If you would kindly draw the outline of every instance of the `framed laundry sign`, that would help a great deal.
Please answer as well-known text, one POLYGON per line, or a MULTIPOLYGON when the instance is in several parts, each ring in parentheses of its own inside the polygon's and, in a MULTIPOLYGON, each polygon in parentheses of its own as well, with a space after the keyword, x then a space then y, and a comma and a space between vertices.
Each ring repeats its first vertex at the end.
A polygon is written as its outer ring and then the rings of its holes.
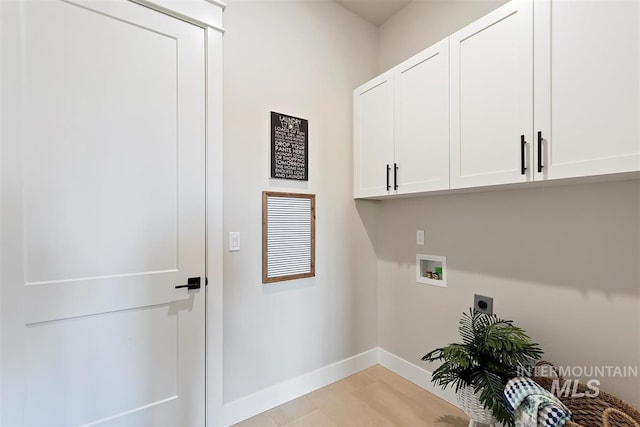
POLYGON ((262 267, 262 282, 267 283, 311 277, 315 277, 315 195, 311 194, 282 193, 277 192, 263 192, 262 215, 262 236, 263 240, 262 267))
POLYGON ((308 181, 308 120, 295 117, 275 112, 271 112, 271 178, 308 181))

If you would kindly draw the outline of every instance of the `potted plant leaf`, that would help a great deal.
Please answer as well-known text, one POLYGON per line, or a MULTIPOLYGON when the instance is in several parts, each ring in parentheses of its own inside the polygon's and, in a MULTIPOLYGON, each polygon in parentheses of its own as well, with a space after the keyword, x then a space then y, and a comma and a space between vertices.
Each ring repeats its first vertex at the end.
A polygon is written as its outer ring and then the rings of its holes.
POLYGON ((532 342, 528 335, 521 328, 514 326, 512 321, 506 320, 471 309, 469 313, 464 312, 458 326, 462 342, 435 349, 421 358, 425 361, 440 361, 444 362, 433 372, 432 382, 441 387, 453 386, 459 401, 472 420, 486 423, 495 422, 482 417, 478 410, 474 412, 473 407, 489 411, 495 420, 509 426, 515 425, 503 396, 503 391, 508 380, 525 372, 524 367, 528 366, 541 357, 543 353, 538 344, 532 342), (469 399, 478 399, 469 407, 469 399))

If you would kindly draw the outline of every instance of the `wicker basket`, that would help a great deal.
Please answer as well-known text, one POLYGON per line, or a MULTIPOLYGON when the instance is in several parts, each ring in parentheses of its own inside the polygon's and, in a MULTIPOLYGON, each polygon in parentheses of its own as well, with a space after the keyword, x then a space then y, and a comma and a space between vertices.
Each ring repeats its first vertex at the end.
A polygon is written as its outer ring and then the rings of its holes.
MULTIPOLYGON (((640 411, 629 404, 616 397, 601 390, 596 397, 588 397, 594 391, 588 388, 585 384, 578 383, 575 390, 579 393, 588 393, 584 397, 557 396, 562 402, 573 414, 574 421, 565 423, 565 427, 640 427, 640 411)), ((550 392, 552 389, 553 380, 559 379, 561 384, 565 380, 559 375, 557 370, 552 363, 545 361, 541 361, 536 364, 536 367, 547 365, 555 372, 556 378, 537 376, 531 378, 550 392)))
POLYGON ((473 387, 466 387, 456 392, 456 398, 460 407, 471 420, 474 421, 485 424, 494 424, 498 422, 494 417, 489 409, 484 408, 483 404, 479 400, 479 396, 473 392, 473 387))

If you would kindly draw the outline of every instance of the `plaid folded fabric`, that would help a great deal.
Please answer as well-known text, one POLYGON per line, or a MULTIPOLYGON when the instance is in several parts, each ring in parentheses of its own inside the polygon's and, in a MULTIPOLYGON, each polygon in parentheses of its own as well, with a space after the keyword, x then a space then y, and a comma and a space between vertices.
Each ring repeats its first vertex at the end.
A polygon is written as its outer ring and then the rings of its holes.
POLYGON ((563 427, 567 421, 571 419, 571 413, 565 405, 553 395, 529 378, 525 377, 517 377, 512 379, 507 383, 504 393, 507 402, 512 410, 514 417, 515 425, 519 427, 563 427))

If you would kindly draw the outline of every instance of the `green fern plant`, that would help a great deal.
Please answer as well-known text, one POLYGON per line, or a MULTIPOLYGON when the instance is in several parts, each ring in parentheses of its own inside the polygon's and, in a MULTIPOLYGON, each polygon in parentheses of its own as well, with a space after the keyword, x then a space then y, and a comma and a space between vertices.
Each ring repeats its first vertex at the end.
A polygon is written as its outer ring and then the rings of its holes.
POLYGON ((523 368, 541 357, 543 353, 537 343, 532 343, 530 338, 521 328, 514 326, 512 321, 501 319, 494 315, 489 315, 470 309, 469 313, 463 313, 458 327, 463 342, 436 349, 421 357, 423 361, 440 361, 444 362, 433 372, 432 382, 444 388, 451 385, 457 392, 467 386, 473 387, 474 392, 479 394, 479 399, 485 408, 490 410, 498 421, 509 426, 514 426, 514 421, 503 397, 503 392, 508 380, 522 374, 523 368))

